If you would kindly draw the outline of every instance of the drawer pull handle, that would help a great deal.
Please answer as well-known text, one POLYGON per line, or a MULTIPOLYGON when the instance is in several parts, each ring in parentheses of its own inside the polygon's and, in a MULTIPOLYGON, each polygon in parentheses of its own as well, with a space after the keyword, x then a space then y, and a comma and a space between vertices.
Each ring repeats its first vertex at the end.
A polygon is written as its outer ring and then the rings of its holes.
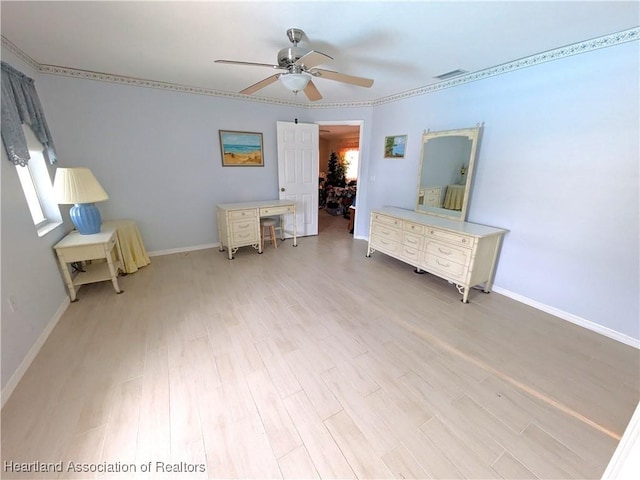
POLYGON ((443 250, 442 248, 438 247, 438 251, 443 254, 446 255, 451 255, 452 253, 451 251, 443 250))
POLYGON ((441 266, 448 268, 450 267, 450 264, 448 263, 442 263, 440 260, 436 259, 437 263, 441 266))
POLYGON ((462 241, 462 243, 466 243, 467 240, 463 238, 462 241))

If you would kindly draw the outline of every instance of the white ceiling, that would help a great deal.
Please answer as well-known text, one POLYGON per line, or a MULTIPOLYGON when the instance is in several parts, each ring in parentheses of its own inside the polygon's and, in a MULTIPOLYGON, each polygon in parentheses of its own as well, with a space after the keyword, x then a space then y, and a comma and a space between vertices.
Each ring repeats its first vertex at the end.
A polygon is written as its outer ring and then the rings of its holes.
MULTIPOLYGON (((224 92, 236 92, 276 72, 268 68, 214 64, 216 58, 275 64, 278 50, 290 46, 285 30, 294 26, 303 29, 307 36, 300 45, 331 55, 335 60, 318 67, 376 80, 369 89, 322 79, 314 80, 326 103, 367 102, 439 82, 432 77, 457 69, 474 72, 546 51, 636 27, 640 24, 639 2, 551 1, 390 1, 259 1, 192 2, 180 1, 112 1, 106 2, 2 1, 0 5, 2 35, 38 63, 203 88, 224 92)), ((259 91, 255 96, 282 101, 308 102, 301 93, 297 98, 278 82, 259 91)))

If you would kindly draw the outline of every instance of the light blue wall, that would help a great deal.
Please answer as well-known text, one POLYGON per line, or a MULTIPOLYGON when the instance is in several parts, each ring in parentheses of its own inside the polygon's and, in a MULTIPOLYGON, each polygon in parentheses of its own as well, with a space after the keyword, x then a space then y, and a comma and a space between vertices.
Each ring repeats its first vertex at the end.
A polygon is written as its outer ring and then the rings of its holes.
MULTIPOLYGON (((1 383, 4 388, 56 313, 64 305, 66 297, 65 287, 60 274, 52 247, 66 232, 63 225, 43 237, 38 237, 22 190, 20 185, 16 168, 8 160, 3 145, 0 161, 1 215, 1 329, 1 383), (9 297, 14 299, 15 311, 10 308, 9 297)), ((2 50, 2 59, 34 79, 38 90, 40 82, 37 72, 10 53, 2 50)), ((53 167, 50 170, 53 178, 53 167)))
POLYGON ((87 166, 92 170, 110 196, 109 200, 98 205, 104 218, 134 218, 137 222, 148 250, 153 251, 190 247, 217 242, 214 206, 218 203, 278 197, 278 183, 276 149, 276 120, 294 120, 298 109, 208 96, 202 96, 49 75, 40 90, 46 101, 47 113, 56 142, 60 164, 64 166, 87 166), (222 167, 218 129, 263 132, 265 165, 261 168, 222 167))
MULTIPOLYGON (((58 151, 61 166, 83 165, 92 169, 111 197, 99 206, 105 218, 135 218, 150 251, 186 248, 217 242, 214 213, 215 203, 277 197, 276 121, 364 120, 356 234, 367 237, 369 209, 389 204, 412 209, 415 202, 421 136, 424 129, 439 130, 467 127, 486 122, 479 155, 469 220, 508 229, 496 275, 496 286, 635 338, 639 339, 639 271, 638 42, 595 51, 430 94, 369 108, 303 109, 165 91, 50 75, 38 76, 3 50, 3 59, 38 79, 36 84, 58 151), (219 129, 264 132, 265 168, 222 168, 217 134, 219 129), (408 134, 407 154, 405 159, 383 159, 384 136, 408 134)), ((17 180, 7 161, 2 167, 2 382, 4 386, 66 296, 50 247, 61 233, 39 240, 35 238, 17 180), (20 317, 7 311, 6 293, 13 284, 22 301, 32 304, 20 317)))
POLYGON ((442 130, 474 126, 477 122, 485 122, 468 220, 511 230, 504 242, 495 281, 496 286, 635 338, 640 338, 639 279, 639 93, 639 43, 634 42, 554 61, 492 78, 378 107, 374 109, 372 138, 377 145, 385 135, 408 133, 407 159, 401 160, 384 159, 380 148, 372 158, 369 175, 377 179, 370 187, 369 206, 391 205, 413 208, 421 136, 423 129, 442 130))
POLYGON ((331 120, 360 119, 370 116, 370 108, 323 111, 321 116, 305 109, 207 96, 203 96, 49 75, 39 89, 46 100, 47 114, 56 143, 60 165, 67 166, 83 165, 91 168, 111 198, 98 205, 104 218, 134 218, 137 222, 149 251, 158 251, 212 244, 218 241, 215 214, 215 204, 278 197, 276 121, 314 122, 322 116, 331 120), (265 166, 260 168, 222 167, 218 133, 220 129, 263 133, 265 166))

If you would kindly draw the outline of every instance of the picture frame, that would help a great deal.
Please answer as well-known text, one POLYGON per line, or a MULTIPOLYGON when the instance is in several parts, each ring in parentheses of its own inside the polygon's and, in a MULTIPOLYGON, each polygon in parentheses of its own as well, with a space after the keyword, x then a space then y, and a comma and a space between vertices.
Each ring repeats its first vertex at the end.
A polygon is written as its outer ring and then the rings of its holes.
POLYGON ((397 159, 404 158, 406 151, 407 135, 396 135, 392 136, 385 136, 384 153, 384 158, 392 158, 397 159))
POLYGON ((222 167, 259 167, 264 166, 263 139, 263 134, 259 132, 245 132, 239 131, 219 130, 219 134, 222 163, 222 167))

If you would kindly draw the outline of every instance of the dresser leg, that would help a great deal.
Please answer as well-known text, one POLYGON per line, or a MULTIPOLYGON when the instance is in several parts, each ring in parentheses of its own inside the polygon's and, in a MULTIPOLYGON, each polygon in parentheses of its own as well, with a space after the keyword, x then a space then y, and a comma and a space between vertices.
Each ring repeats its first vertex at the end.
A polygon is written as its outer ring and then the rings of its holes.
POLYGON ((464 303, 469 303, 468 299, 469 293, 469 287, 465 287, 464 290, 463 297, 461 301, 464 303))

